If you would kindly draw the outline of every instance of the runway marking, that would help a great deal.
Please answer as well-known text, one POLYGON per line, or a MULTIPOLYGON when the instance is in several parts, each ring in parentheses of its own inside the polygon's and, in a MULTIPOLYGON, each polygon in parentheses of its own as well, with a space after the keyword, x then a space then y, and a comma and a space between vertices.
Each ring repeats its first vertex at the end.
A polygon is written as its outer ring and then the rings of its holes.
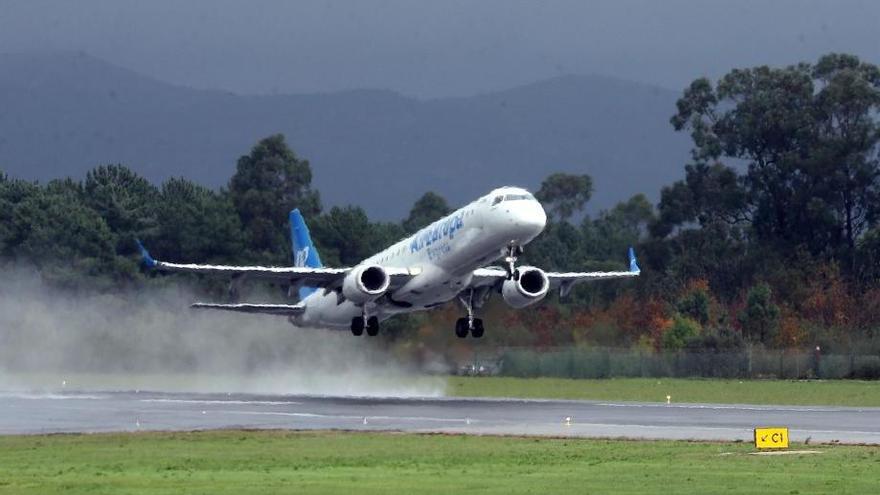
MULTIPOLYGON (((508 429, 515 426, 523 426, 527 428, 563 427, 567 430, 600 429, 637 429, 659 431, 678 431, 685 428, 689 431, 713 433, 729 432, 739 435, 735 438, 748 438, 754 433, 750 427, 730 426, 663 425, 657 425, 610 423, 581 423, 573 422, 569 425, 555 422, 527 423, 513 419, 500 419, 489 422, 470 418, 446 418, 411 416, 321 414, 322 413, 270 411, 209 410, 212 415, 224 414, 237 415, 272 416, 324 419, 350 420, 360 422, 366 417, 368 420, 385 421, 437 422, 460 423, 467 425, 476 425, 478 429, 508 429)), ((836 435, 845 436, 855 434, 871 437, 880 436, 880 431, 844 430, 825 430, 798 428, 791 430, 799 437, 817 435, 836 435)), ((142 411, 141 420, 151 413, 162 414, 177 413, 181 411, 160 409, 142 411)), ((202 411, 184 411, 202 416, 202 411)))
POLYGON ((165 403, 176 403, 199 404, 226 404, 247 405, 251 404, 256 405, 300 405, 303 403, 292 401, 260 401, 238 400, 208 400, 186 399, 166 399, 140 399, 140 402, 165 403))
POLYGON ((91 400, 106 400, 110 396, 86 395, 49 394, 21 393, 4 393, 0 394, 0 398, 35 400, 45 399, 52 400, 70 400, 74 399, 91 400))
MULTIPOLYGON (((654 429, 677 430, 681 430, 685 428, 689 430, 731 431, 740 431, 751 434, 751 429, 743 427, 724 427, 702 426, 674 425, 653 425, 631 424, 603 423, 577 423, 573 422, 569 425, 564 425, 566 429, 579 427, 596 428, 633 428, 654 429)), ((555 425, 557 423, 548 423, 555 425)))
POLYGON ((259 415, 282 416, 312 418, 345 419, 361 420, 365 417, 372 420, 391 420, 414 421, 447 422, 473 423, 479 421, 467 418, 446 418, 424 417, 402 416, 349 415, 339 415, 312 413, 278 412, 256 411, 211 411, 215 413, 219 413, 245 415, 259 415))
POLYGON ((651 408, 666 409, 670 408, 689 409, 726 410, 760 411, 765 412, 825 412, 829 413, 854 412, 876 412, 880 415, 880 408, 834 408, 828 407, 822 408, 818 408, 806 406, 801 407, 797 406, 786 407, 772 406, 726 405, 694 404, 665 404, 661 403, 651 404, 641 404, 635 403, 631 404, 621 403, 596 403, 597 406, 631 408, 651 408))
POLYGON ((798 441, 811 437, 820 441, 840 441, 880 444, 880 408, 855 408, 808 406, 765 406, 742 404, 679 404, 582 401, 467 400, 455 399, 354 399, 347 397, 262 396, 243 394, 141 394, 105 392, 97 393, 0 391, 0 432, 103 431, 146 429, 178 429, 235 427, 389 429, 414 432, 452 432, 469 434, 546 435, 606 438, 625 437, 642 438, 747 440, 751 438, 754 419, 770 417, 802 418, 801 425, 789 424, 798 441), (449 417, 413 413, 447 413, 449 417), (565 417, 571 417, 570 424, 565 424, 565 417))

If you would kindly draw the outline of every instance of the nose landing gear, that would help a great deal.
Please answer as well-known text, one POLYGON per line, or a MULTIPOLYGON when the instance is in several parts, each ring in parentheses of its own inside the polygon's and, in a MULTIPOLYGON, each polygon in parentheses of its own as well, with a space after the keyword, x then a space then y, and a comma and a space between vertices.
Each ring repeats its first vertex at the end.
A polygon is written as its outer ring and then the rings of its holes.
POLYGON ((519 255, 523 254, 523 249, 521 245, 516 244, 512 241, 506 248, 506 254, 504 258, 506 272, 508 280, 513 279, 515 275, 516 271, 515 265, 519 255))

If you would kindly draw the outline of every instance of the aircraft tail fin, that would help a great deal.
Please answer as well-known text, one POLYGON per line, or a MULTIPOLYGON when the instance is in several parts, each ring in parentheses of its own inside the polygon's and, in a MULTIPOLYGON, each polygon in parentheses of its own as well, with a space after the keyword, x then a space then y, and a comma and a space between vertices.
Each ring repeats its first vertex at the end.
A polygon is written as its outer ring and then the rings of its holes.
POLYGON ((633 273, 640 273, 640 268, 637 262, 635 254, 634 248, 630 246, 628 250, 629 266, 629 271, 633 273))
MULTIPOLYGON (((323 266, 318 252, 311 239, 308 227, 302 215, 298 209, 293 209, 289 214, 291 242, 294 266, 299 267, 321 268, 323 266)), ((299 290, 299 297, 301 301, 316 290, 312 287, 301 287, 299 290)))
POLYGON ((318 253, 311 240, 309 230, 302 215, 297 208, 290 212, 289 216, 291 233, 292 251, 294 266, 299 267, 321 268, 323 266, 318 253))

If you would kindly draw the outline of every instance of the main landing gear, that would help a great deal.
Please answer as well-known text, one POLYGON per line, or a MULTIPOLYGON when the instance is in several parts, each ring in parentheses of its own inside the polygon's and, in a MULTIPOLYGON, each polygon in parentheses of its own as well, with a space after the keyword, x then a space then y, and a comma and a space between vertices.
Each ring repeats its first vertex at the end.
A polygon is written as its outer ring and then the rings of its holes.
POLYGON ((474 317, 474 289, 468 291, 466 296, 460 295, 459 300, 466 309, 468 316, 463 318, 459 318, 456 322, 455 329, 455 333, 458 338, 466 338, 469 332, 475 338, 481 338, 484 333, 484 327, 482 319, 474 317))
POLYGON ((469 332, 474 338, 481 338, 484 333, 484 329, 483 320, 479 318, 474 318, 469 321, 469 318, 460 318, 456 322, 455 331, 456 336, 460 338, 466 338, 469 332))
POLYGON ((352 334, 355 336, 362 336, 365 329, 367 334, 367 335, 372 337, 378 335, 379 331, 379 324, 377 316, 371 316, 365 319, 366 318, 362 317, 356 317, 352 319, 351 328, 352 334))

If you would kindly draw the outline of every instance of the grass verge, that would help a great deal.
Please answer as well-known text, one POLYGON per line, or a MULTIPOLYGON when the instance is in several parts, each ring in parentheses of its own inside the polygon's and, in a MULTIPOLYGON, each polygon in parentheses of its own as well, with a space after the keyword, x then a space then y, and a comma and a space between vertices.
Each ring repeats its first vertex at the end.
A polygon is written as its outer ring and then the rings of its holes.
POLYGON ((147 433, 0 437, 0 493, 133 493, 167 494, 174 493, 485 493, 641 493, 657 491, 677 493, 873 493, 880 484, 880 448, 850 446, 816 447, 822 454, 779 456, 750 456, 751 446, 739 443, 712 443, 555 439, 333 432, 247 431, 211 431, 191 433, 147 433))
POLYGON ((823 405, 880 407, 880 381, 837 380, 833 381, 737 380, 646 378, 592 379, 483 377, 451 377, 446 388, 449 396, 472 397, 500 397, 665 402, 668 394, 673 402, 696 403, 732 403, 794 405, 823 405))

